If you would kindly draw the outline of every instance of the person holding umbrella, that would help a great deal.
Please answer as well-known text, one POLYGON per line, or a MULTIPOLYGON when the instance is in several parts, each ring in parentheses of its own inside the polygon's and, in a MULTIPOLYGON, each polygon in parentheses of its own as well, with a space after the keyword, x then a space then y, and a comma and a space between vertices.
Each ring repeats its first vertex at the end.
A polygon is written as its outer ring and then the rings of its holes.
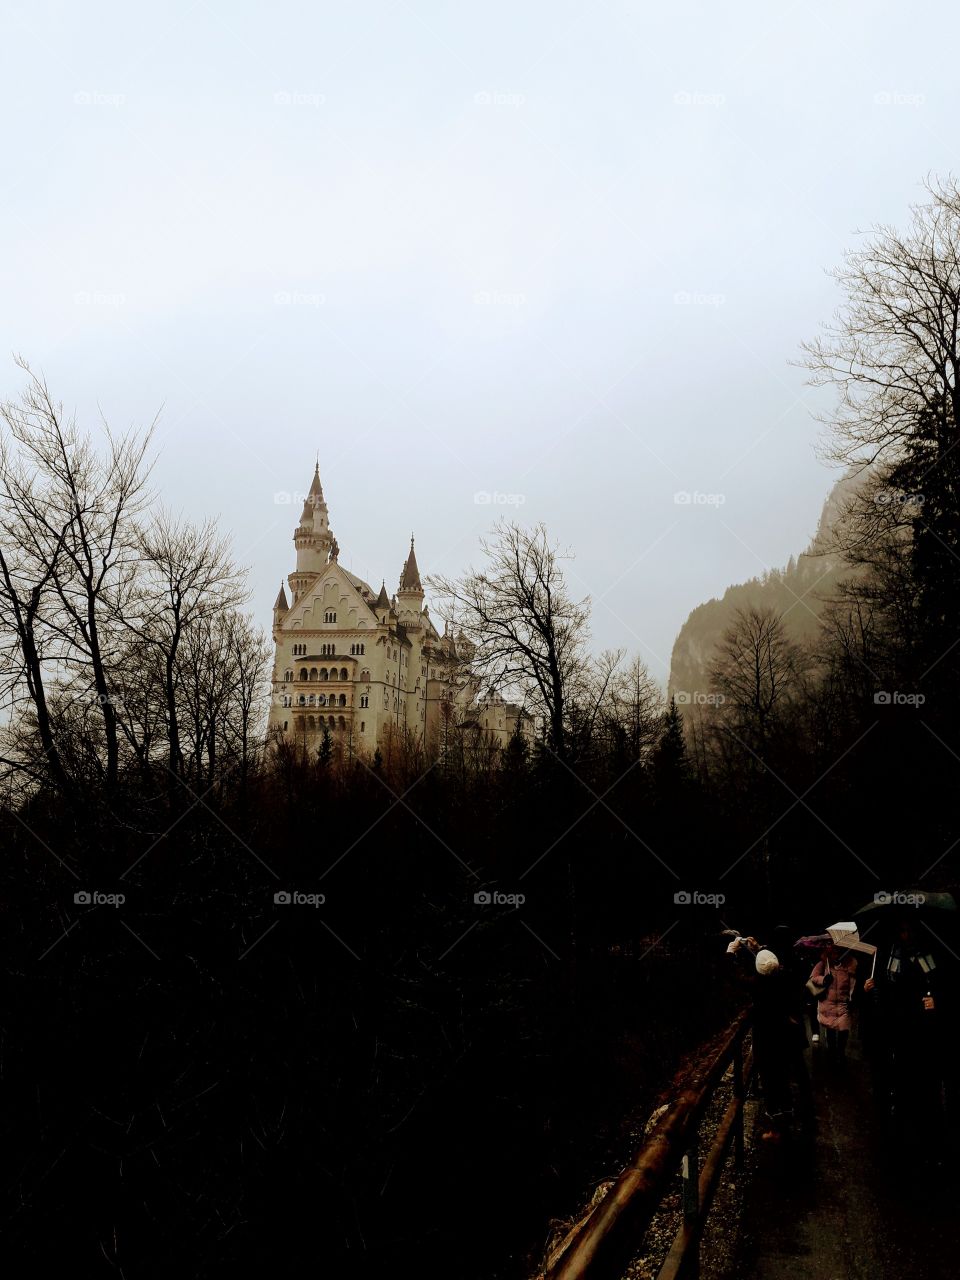
MULTIPOLYGON (((875 1086, 880 1104, 903 1142, 932 1149, 933 1140, 941 1135, 946 1101, 948 1115, 955 1105, 948 1025, 954 995, 937 933, 925 924, 926 916, 916 908, 885 913, 893 922, 892 934, 882 952, 876 975, 863 985, 871 1002, 875 1033, 873 1046, 875 1086)), ((956 910, 952 897, 946 894, 927 895, 934 901, 925 904, 924 894, 917 894, 918 906, 927 905, 928 912, 956 910)), ((861 913, 886 922, 882 916, 870 911, 870 905, 861 913)))
POLYGON ((849 951, 842 951, 832 940, 824 949, 822 956, 810 974, 810 982, 825 991, 818 1001, 817 1015, 818 1023, 825 1037, 829 1059, 839 1063, 844 1061, 851 1024, 851 1003, 857 983, 856 976, 857 962, 849 951))

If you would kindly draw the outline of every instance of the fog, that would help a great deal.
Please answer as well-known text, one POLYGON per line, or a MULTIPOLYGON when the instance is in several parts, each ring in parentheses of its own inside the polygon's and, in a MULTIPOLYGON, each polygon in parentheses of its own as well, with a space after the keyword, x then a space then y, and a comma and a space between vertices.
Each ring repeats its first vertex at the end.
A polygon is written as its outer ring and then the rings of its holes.
MULTIPOLYGON (((479 534, 499 515, 540 522, 577 555, 569 570, 573 590, 593 596, 595 647, 627 646, 663 681, 675 632, 694 605, 804 548, 835 475, 816 459, 816 396, 790 361, 838 302, 826 271, 874 220, 901 222, 925 172, 951 170, 958 96, 947 12, 903 28, 901 5, 766 6, 505 3, 229 4, 225 2, 152 5, 41 3, 9 9, 0 80, 7 131, 2 190, 3 351, 22 353, 82 419, 122 427, 160 415, 155 486, 168 506, 199 518, 217 512, 251 574, 252 606, 266 623, 279 581, 291 568, 297 504, 318 459, 343 564, 394 589, 413 529, 421 571, 455 573, 477 558, 479 534)), ((13 396, 23 377, 7 358, 0 389, 13 396)))

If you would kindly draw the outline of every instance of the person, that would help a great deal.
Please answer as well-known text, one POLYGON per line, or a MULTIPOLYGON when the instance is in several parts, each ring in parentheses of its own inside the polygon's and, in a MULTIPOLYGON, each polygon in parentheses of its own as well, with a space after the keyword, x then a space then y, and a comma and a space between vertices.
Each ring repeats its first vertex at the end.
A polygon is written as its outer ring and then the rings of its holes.
POLYGON ((826 994, 818 1000, 817 1019, 825 1038, 827 1050, 831 1060, 841 1063, 844 1059, 851 1026, 851 1015, 850 1008, 856 986, 856 961, 850 952, 842 952, 838 946, 832 944, 824 949, 810 976, 810 982, 826 988, 826 994))
POLYGON ((864 982, 864 991, 872 1003, 871 1057, 874 1069, 874 1086, 881 1109, 892 1123, 894 1133, 905 1145, 926 1147, 929 1154, 942 1132, 944 1116, 944 1091, 949 1092, 947 1017, 951 993, 936 945, 918 933, 914 919, 903 917, 875 975, 864 982))
POLYGON ((777 1142, 789 1135, 794 1117, 793 1091, 796 1087, 801 1131, 806 1138, 811 1135, 813 1114, 809 1085, 803 1054, 807 1042, 802 1023, 802 1005, 799 1000, 796 986, 774 952, 762 947, 756 954, 755 963, 753 1043, 765 1103, 765 1127, 761 1135, 762 1141, 777 1142))

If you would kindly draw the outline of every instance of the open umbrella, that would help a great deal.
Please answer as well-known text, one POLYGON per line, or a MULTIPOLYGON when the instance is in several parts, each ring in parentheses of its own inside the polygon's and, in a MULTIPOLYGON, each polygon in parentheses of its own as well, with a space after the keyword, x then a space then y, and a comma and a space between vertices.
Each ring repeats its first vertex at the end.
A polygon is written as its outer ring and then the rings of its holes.
POLYGON ((871 956, 872 960, 870 978, 874 976, 876 960, 877 947, 860 939, 856 921, 843 921, 828 927, 827 933, 833 943, 846 951, 856 951, 871 956))
POLYGON ((820 952, 825 947, 830 945, 832 941, 831 936, 827 933, 812 935, 806 935, 799 938, 793 945, 795 950, 820 952))

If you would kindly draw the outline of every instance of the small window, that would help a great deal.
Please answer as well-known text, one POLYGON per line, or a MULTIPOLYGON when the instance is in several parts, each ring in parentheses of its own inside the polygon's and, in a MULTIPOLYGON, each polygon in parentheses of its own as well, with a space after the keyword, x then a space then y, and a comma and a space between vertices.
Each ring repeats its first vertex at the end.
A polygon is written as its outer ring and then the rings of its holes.
POLYGON ((339 694, 339 706, 344 707, 347 705, 347 699, 345 694, 339 694))
POLYGON ((360 727, 360 731, 361 733, 365 733, 365 722, 361 721, 360 727))
POLYGON ((324 621, 326 623, 335 623, 337 620, 337 615, 335 610, 325 610, 324 621))
POLYGON ((345 681, 349 679, 349 674, 347 668, 341 668, 340 673, 340 679, 345 681))
POLYGON ((369 705, 369 695, 361 695, 360 700, 360 708, 367 708, 369 705))

